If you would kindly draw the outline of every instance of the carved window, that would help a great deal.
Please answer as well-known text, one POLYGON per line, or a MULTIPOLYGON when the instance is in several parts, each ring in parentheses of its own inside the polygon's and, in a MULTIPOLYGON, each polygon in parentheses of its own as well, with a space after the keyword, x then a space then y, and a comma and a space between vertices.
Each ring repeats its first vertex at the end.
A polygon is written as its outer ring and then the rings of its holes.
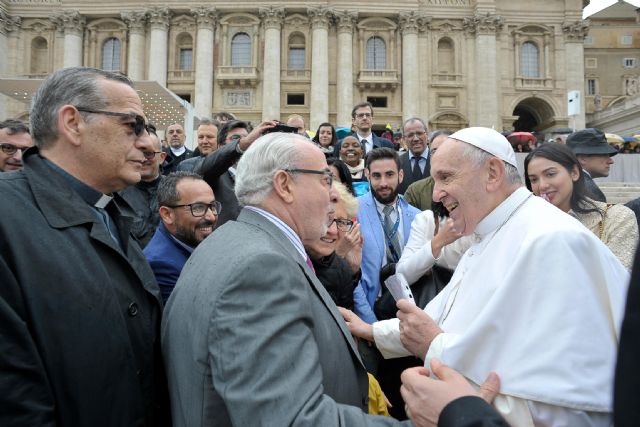
POLYGON ((190 33, 181 33, 176 39, 177 55, 178 53, 177 63, 178 69, 184 71, 191 71, 193 68, 193 39, 190 33))
POLYGON ((303 35, 299 34, 295 34, 290 37, 289 41, 288 60, 288 69, 304 69, 306 64, 306 60, 305 39, 303 35))
POLYGON ((32 40, 31 45, 31 51, 30 74, 46 74, 48 71, 48 43, 43 37, 37 37, 32 40))
POLYGON ((587 79, 587 95, 596 95, 597 93, 597 83, 596 79, 587 79))
POLYGON ((438 73, 455 73, 454 50, 454 46, 452 41, 448 38, 443 38, 438 41, 438 45, 437 52, 438 52, 437 61, 438 73))
POLYGON ((539 66, 539 52, 538 48, 535 43, 531 42, 526 42, 522 44, 520 57, 521 61, 520 68, 521 75, 524 77, 535 78, 540 77, 539 66))
POLYGON ((381 37, 375 36, 368 39, 366 45, 366 69, 386 69, 386 45, 384 40, 381 37))
POLYGON ((251 39, 249 35, 245 33, 238 33, 233 36, 231 43, 231 66, 247 66, 251 65, 251 39))
POLYGON ((113 37, 108 39, 103 43, 102 50, 102 64, 101 68, 106 71, 120 71, 120 62, 121 44, 119 39, 113 37))

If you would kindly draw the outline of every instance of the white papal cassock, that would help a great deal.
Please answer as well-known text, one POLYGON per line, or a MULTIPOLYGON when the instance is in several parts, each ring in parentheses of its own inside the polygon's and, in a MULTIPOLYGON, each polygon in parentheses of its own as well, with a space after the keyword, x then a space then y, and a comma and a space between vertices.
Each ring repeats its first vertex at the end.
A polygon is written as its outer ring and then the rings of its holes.
MULTIPOLYGON (((463 256, 449 284, 425 309, 444 331, 433 340, 424 363, 428 367, 430 358, 437 357, 477 384, 481 384, 491 370, 497 372, 501 380, 501 393, 494 404, 513 426, 609 426, 611 422, 613 379, 619 330, 623 314, 629 274, 613 254, 597 237, 574 218, 521 187, 479 223, 474 234, 475 242, 463 256)), ((374 323, 374 336, 377 346, 385 357, 398 357, 410 354, 400 343, 397 319, 374 323)))

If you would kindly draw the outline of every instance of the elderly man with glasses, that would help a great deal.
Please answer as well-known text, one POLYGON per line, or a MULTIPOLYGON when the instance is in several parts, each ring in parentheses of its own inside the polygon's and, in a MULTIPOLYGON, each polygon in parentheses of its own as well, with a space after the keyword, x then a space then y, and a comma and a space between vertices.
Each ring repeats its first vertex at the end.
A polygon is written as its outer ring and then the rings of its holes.
POLYGON ((0 281, 0 317, 3 327, 0 351, 3 391, 0 395, 0 425, 61 425, 74 426, 105 425, 166 425, 168 421, 163 366, 159 349, 159 332, 162 301, 153 273, 129 231, 135 214, 117 192, 140 181, 146 152, 153 151, 140 98, 128 77, 98 69, 74 67, 58 70, 47 77, 34 96, 30 113, 31 132, 35 146, 25 152, 22 171, 0 174, 0 281))
POLYGON ((0 172, 6 172, 20 169, 23 167, 22 160, 22 155, 25 150, 33 145, 28 126, 20 121, 11 119, 0 122, 0 172))
POLYGON ((215 200, 214 194, 209 185, 197 174, 186 171, 178 171, 162 178, 158 187, 157 195, 161 222, 151 240, 143 251, 155 275, 161 290, 165 304, 168 299, 188 258, 198 244, 213 232, 221 209, 221 203, 215 200))

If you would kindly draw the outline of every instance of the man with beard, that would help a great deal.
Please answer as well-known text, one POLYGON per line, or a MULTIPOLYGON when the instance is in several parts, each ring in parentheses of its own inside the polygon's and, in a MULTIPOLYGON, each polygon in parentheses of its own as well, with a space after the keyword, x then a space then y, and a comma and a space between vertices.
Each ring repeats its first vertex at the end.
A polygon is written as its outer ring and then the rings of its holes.
POLYGON ((163 300, 166 303, 188 258, 198 244, 213 232, 221 206, 215 199, 214 194, 209 185, 197 174, 185 171, 173 173, 162 178, 157 193, 161 223, 144 251, 159 284, 163 300))
POLYGON ((165 138, 168 142, 169 148, 164 150, 167 154, 166 162, 163 166, 163 174, 167 175, 172 172, 176 171, 179 164, 183 161, 192 157, 195 153, 184 146, 186 138, 185 130, 182 125, 175 123, 168 126, 165 132, 165 138))
POLYGON ((372 150, 367 156, 365 164, 365 173, 370 183, 370 192, 358 198, 359 208, 357 217, 364 240, 361 269, 362 275, 360 282, 354 292, 355 313, 368 324, 378 320, 372 309, 381 289, 379 277, 381 268, 389 263, 396 263, 400 257, 402 250, 408 239, 412 221, 419 210, 407 203, 402 196, 398 196, 398 187, 404 178, 398 154, 391 148, 384 147, 372 150))
POLYGON ((142 152, 146 160, 142 163, 141 176, 141 181, 134 185, 125 188, 119 193, 135 212, 136 215, 131 228, 131 232, 143 249, 146 246, 154 234, 160 221, 157 198, 157 189, 161 179, 160 168, 167 154, 161 150, 161 144, 156 132, 155 126, 148 124, 148 134, 146 137, 150 139, 152 150, 142 152))

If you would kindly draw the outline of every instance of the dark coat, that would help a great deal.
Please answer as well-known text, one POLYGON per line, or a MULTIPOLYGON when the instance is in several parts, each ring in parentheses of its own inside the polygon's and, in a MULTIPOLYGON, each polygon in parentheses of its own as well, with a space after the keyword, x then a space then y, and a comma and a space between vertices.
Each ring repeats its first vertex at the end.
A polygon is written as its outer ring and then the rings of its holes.
POLYGON ((427 178, 430 174, 430 158, 428 157, 423 171, 419 179, 414 180, 412 171, 413 163, 409 155, 409 152, 405 152, 400 155, 400 161, 404 176, 403 181, 399 185, 397 190, 399 194, 405 194, 407 189, 412 183, 416 182, 421 179, 427 178))
POLYGON ((183 161, 177 166, 176 171, 183 171, 196 172, 200 169, 203 162, 206 156, 197 156, 199 157, 194 157, 187 159, 183 161))
POLYGON ((494 408, 479 397, 473 396, 466 396, 454 400, 447 405, 441 413, 438 422, 438 427, 508 427, 508 424, 494 408))
POLYGON ((144 253, 153 271, 161 291, 163 302, 166 303, 176 283, 185 264, 191 253, 172 239, 169 232, 162 223, 161 223, 149 243, 144 249, 144 253))
POLYGON ((237 219, 240 212, 240 207, 234 191, 235 185, 235 178, 228 170, 240 159, 241 155, 236 148, 239 142, 233 142, 226 145, 207 155, 199 170, 194 171, 203 176, 204 180, 209 184, 214 193, 215 199, 221 203, 222 207, 221 211, 218 216, 217 227, 221 226, 228 221, 237 219))
POLYGON ((162 149, 167 155, 165 161, 162 166, 162 172, 165 176, 177 170, 178 165, 183 161, 190 158, 194 157, 194 152, 185 147, 185 152, 179 156, 174 155, 170 148, 162 149))
POLYGON ((111 238, 104 223, 98 219, 92 209, 60 174, 47 165, 34 147, 25 153, 23 171, 0 174, 0 275, 0 323, 3 329, 0 350, 0 425, 49 426, 162 426, 169 418, 161 413, 168 410, 158 397, 166 395, 166 382, 161 361, 159 331, 162 307, 158 286, 140 248, 129 233, 133 212, 117 194, 114 200, 117 208, 112 220, 118 225, 123 249, 111 238))
POLYGON ((132 225, 131 232, 143 249, 151 239, 157 228, 160 222, 159 207, 157 199, 157 190, 161 177, 159 177, 152 182, 144 182, 142 181, 135 185, 130 186, 121 191, 120 194, 129 205, 135 212, 135 217, 132 225))
POLYGON ((585 187, 588 193, 589 197, 593 199, 601 202, 606 203, 606 196, 593 180, 589 174, 585 172, 583 175, 585 183, 585 187))
POLYGON ((359 281, 360 277, 360 272, 354 274, 346 261, 334 252, 330 255, 316 260, 312 260, 316 275, 329 294, 336 305, 342 307, 352 310, 354 306, 353 297, 353 292, 359 281))

